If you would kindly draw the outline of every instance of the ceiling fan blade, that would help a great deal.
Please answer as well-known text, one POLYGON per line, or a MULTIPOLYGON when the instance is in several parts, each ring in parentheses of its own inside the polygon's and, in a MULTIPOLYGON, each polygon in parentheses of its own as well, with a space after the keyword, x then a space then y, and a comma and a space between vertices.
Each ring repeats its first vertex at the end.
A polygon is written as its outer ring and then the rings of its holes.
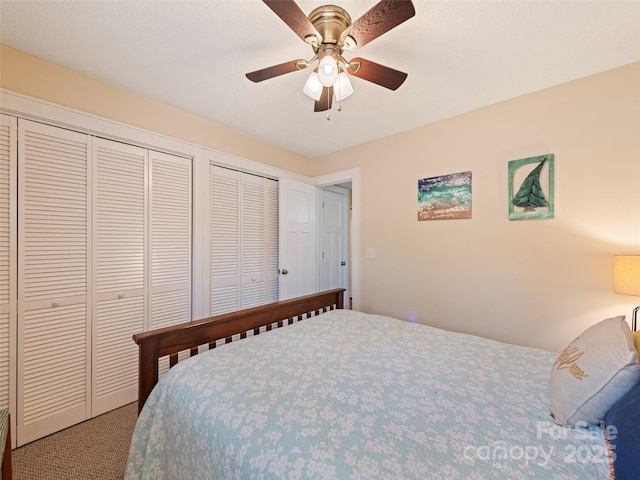
POLYGON ((333 87, 324 87, 321 96, 319 100, 315 102, 314 108, 314 112, 320 112, 330 110, 332 105, 333 95, 333 87))
POLYGON ((361 47, 409 19, 415 15, 415 10, 411 0, 382 0, 365 13, 345 30, 341 36, 341 40, 346 49, 353 49, 361 47), (350 41, 346 40, 347 36, 355 39, 356 45, 352 45, 350 41))
POLYGON ((254 71, 246 74, 246 77, 250 80, 257 83, 271 78, 296 71, 306 67, 307 65, 305 60, 295 60, 254 71))
POLYGON ((263 0, 264 3, 275 13, 305 42, 318 45, 322 42, 322 38, 307 16, 293 0, 263 0))
POLYGON ((350 67, 346 69, 350 74, 357 77, 379 85, 392 90, 395 90, 402 85, 408 75, 405 73, 376 63, 362 58, 357 57, 350 60, 350 67))

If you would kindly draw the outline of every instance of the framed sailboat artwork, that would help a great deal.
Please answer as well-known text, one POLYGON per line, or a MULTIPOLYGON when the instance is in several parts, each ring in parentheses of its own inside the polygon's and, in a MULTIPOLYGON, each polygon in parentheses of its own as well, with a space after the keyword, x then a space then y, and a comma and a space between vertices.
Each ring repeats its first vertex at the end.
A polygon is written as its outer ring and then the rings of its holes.
POLYGON ((554 218, 554 153, 516 160, 509 161, 508 168, 509 194, 509 220, 554 218))

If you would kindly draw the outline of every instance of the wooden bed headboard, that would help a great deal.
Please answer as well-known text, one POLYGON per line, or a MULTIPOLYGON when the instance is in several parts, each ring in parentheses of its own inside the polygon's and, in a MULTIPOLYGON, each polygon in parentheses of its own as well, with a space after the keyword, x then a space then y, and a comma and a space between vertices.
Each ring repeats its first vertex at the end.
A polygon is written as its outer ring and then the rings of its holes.
POLYGON ((247 332, 253 331, 254 335, 259 333, 259 328, 265 326, 268 331, 275 325, 279 327, 293 323, 295 319, 299 320, 334 309, 342 309, 344 305, 344 289, 340 288, 243 310, 184 323, 133 335, 133 339, 139 347, 138 412, 140 412, 147 398, 159 379, 159 358, 170 356, 169 367, 174 366, 178 361, 178 352, 188 351, 190 356, 197 354, 200 346, 215 348, 215 341, 224 339, 227 344, 235 334, 245 339, 247 332))

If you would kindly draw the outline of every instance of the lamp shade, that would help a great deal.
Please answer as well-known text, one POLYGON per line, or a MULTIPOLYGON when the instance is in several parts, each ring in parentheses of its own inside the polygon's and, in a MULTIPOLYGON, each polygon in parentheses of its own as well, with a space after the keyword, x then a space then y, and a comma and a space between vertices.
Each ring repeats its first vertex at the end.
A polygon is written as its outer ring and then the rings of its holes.
POLYGON ((349 96, 353 93, 353 88, 351 83, 346 73, 345 72, 341 72, 338 77, 336 84, 334 86, 334 94, 337 101, 341 101, 349 96))
POLYGON ((640 255, 634 256, 614 256, 614 292, 616 293, 628 295, 640 296, 640 255))
POLYGON ((321 84, 326 87, 329 87, 334 85, 338 77, 338 67, 335 59, 330 55, 325 55, 321 60, 318 67, 318 76, 321 84))
POLYGON ((313 99, 317 101, 320 99, 323 90, 323 86, 320 82, 317 72, 312 72, 308 78, 303 89, 304 93, 313 99))

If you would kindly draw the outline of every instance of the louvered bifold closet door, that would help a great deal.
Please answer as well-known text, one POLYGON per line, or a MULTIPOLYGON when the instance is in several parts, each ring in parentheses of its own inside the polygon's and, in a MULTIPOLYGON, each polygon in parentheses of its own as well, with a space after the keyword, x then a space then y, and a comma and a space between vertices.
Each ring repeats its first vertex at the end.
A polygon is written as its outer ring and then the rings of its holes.
POLYGON ((192 160, 154 151, 150 151, 151 200, 150 207, 150 255, 150 299, 151 303, 150 328, 153 329, 184 322, 191 321, 191 268, 192 242, 191 238, 192 214, 192 160))
POLYGON ((241 243, 242 247, 241 262, 242 285, 241 308, 248 308, 265 304, 277 300, 277 287, 274 293, 273 283, 274 279, 277 285, 277 241, 274 246, 274 235, 277 240, 277 225, 274 233, 273 220, 277 221, 277 214, 269 211, 273 206, 273 189, 275 188, 276 202, 277 204, 277 182, 269 179, 248 174, 244 174, 242 183, 240 212, 241 224, 241 243))
POLYGON ((89 387, 90 363, 87 283, 89 278, 88 223, 88 139, 86 135, 19 119, 18 127, 18 409, 17 441, 20 445, 86 419, 89 415, 89 387))
POLYGON ((16 248, 16 191, 17 179, 16 175, 17 155, 17 118, 0 115, 0 409, 10 409, 13 430, 15 431, 15 369, 15 336, 16 280, 15 276, 16 248))
POLYGON ((241 302, 240 297, 241 292, 240 221, 239 211, 240 199, 240 181, 242 174, 237 171, 211 165, 210 170, 211 262, 211 280, 210 315, 216 315, 226 313, 240 309, 241 302))
POLYGON ((266 194, 264 178, 251 175, 245 175, 242 182, 240 212, 241 226, 241 246, 242 250, 241 261, 242 286, 241 293, 241 308, 248 308, 264 304, 266 289, 266 231, 265 216, 266 194))
POLYGON ((144 149, 104 139, 94 139, 94 218, 93 223, 95 292, 93 307, 92 417, 137 400, 138 356, 136 344, 132 340, 132 335, 144 331, 145 307, 145 269, 146 181, 145 177, 148 151, 144 149))
POLYGON ((267 192, 266 207, 266 236, 267 240, 266 245, 266 303, 272 303, 278 301, 279 297, 278 284, 279 267, 278 254, 279 245, 278 242, 278 234, 279 230, 278 226, 279 212, 278 181, 266 178, 266 188, 267 192))
POLYGON ((211 213, 211 289, 210 314, 215 315, 276 301, 278 297, 277 281, 278 255, 278 194, 277 181, 212 165, 210 169, 211 213))

